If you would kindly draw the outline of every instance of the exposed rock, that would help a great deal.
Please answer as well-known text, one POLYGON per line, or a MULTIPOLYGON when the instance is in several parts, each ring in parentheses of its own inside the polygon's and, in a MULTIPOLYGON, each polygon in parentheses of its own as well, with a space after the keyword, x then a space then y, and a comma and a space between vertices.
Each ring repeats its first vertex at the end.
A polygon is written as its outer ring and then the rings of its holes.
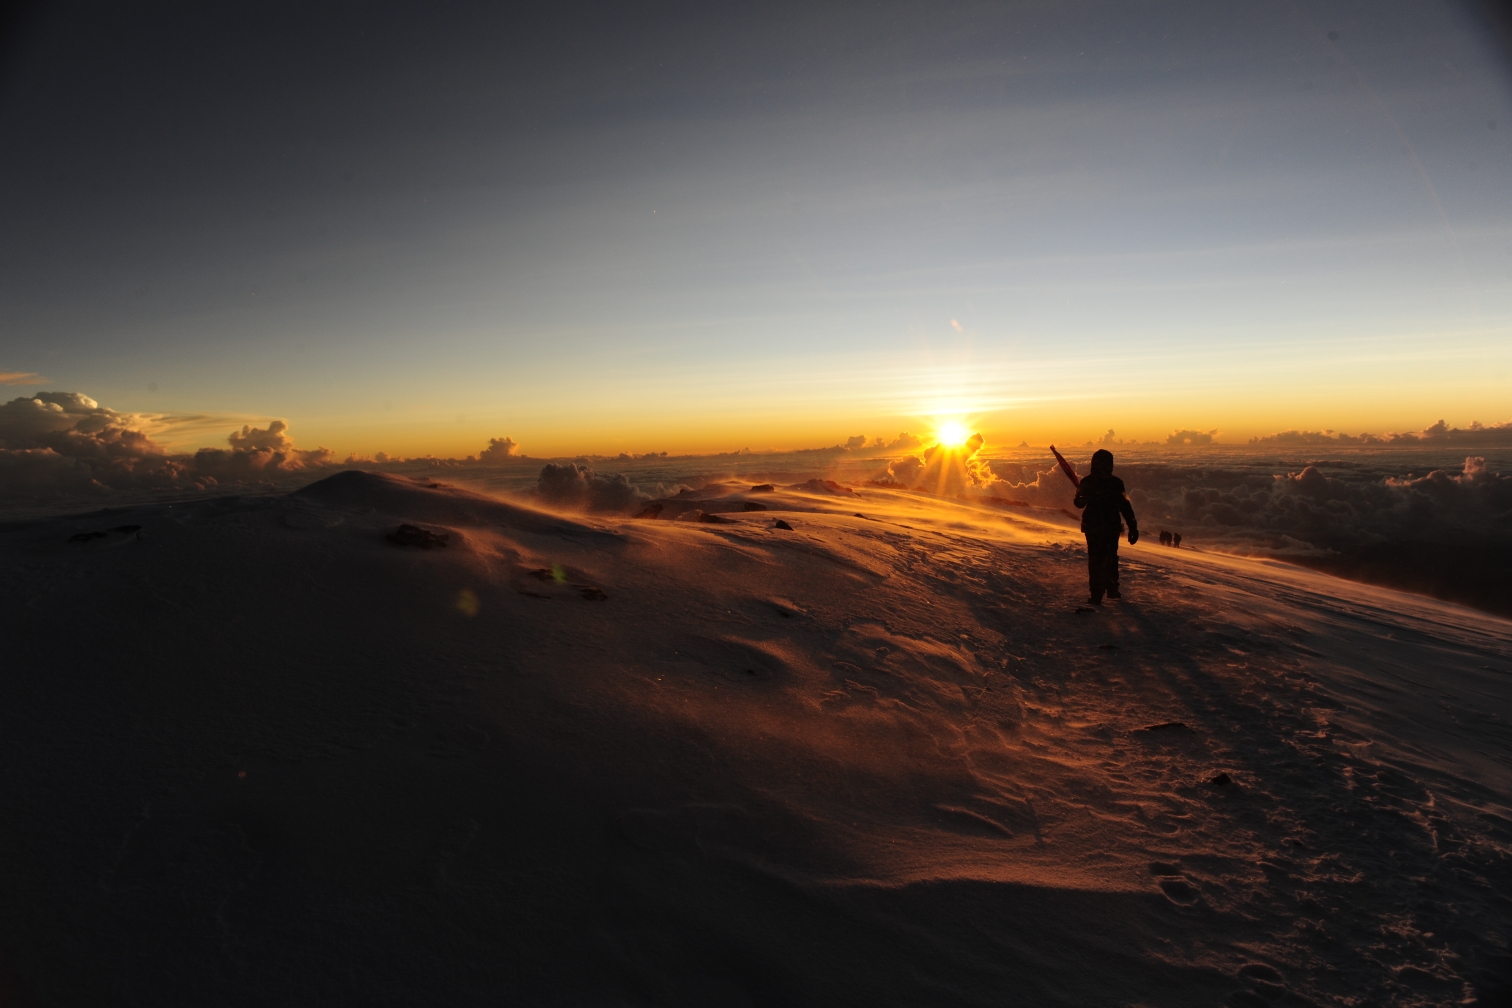
POLYGON ((764 511, 768 510, 768 506, 759 502, 747 501, 742 503, 742 510, 747 512, 764 511))
POLYGON ((449 546, 450 533, 436 533, 410 524, 401 524, 395 531, 386 536, 387 541, 397 546, 413 546, 425 549, 429 549, 449 546))

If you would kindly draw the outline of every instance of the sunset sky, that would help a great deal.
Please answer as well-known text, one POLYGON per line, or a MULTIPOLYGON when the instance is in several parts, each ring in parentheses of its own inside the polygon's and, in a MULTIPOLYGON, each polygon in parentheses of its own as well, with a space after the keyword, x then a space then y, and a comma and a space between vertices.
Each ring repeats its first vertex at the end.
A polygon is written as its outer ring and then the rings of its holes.
POLYGON ((209 415, 182 443, 215 443, 234 422, 284 418, 301 445, 360 452, 467 454, 506 434, 531 454, 802 448, 964 417, 992 443, 1162 437, 1173 428, 1219 429, 1224 442, 1289 428, 1379 431, 1512 420, 1512 78, 1506 52, 1475 8, 1424 2, 1204 3, 810 4, 513 5, 83 4, 37 12, 6 51, 0 81, 0 368, 4 400, 44 389, 82 392, 119 411, 209 415))

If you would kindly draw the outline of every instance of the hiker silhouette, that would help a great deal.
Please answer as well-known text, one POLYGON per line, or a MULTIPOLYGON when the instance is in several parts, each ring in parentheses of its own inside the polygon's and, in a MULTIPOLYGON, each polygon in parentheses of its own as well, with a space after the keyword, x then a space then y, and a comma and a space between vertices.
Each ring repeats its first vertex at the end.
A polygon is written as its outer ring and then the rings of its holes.
POLYGON ((1073 505, 1083 510, 1081 528, 1087 540, 1090 598, 1091 604, 1101 604, 1104 596, 1120 599, 1118 565, 1118 539, 1126 520, 1128 528, 1128 541, 1132 545, 1138 541, 1139 535, 1135 513, 1126 495, 1123 480, 1112 475, 1113 454, 1106 450, 1097 450, 1091 458, 1091 475, 1080 479, 1073 505))

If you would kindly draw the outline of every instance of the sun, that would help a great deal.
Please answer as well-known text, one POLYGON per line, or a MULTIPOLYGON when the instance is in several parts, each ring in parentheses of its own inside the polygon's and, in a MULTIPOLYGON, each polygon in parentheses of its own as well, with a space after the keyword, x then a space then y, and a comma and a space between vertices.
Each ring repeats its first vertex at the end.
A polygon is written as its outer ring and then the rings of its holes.
POLYGON ((958 447, 964 444, 970 435, 966 425, 956 421, 947 421, 939 424, 936 434, 939 442, 947 447, 958 447))

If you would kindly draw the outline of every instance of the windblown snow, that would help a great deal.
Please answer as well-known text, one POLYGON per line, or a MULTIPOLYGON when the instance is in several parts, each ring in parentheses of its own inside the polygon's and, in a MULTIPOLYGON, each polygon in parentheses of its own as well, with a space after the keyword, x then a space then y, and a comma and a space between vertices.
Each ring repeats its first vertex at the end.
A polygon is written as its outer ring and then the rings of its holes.
POLYGON ((0 684, 6 758, 0 1004, 1246 1005, 1489 1005, 1507 994, 1512 827, 1512 624, 1482 613, 1294 568, 1144 544, 1123 548, 1123 601, 1085 612, 1084 551, 1068 525, 951 500, 879 488, 714 486, 659 519, 561 517, 434 482, 348 470, 285 496, 139 506, 0 530, 6 672, 0 684))

